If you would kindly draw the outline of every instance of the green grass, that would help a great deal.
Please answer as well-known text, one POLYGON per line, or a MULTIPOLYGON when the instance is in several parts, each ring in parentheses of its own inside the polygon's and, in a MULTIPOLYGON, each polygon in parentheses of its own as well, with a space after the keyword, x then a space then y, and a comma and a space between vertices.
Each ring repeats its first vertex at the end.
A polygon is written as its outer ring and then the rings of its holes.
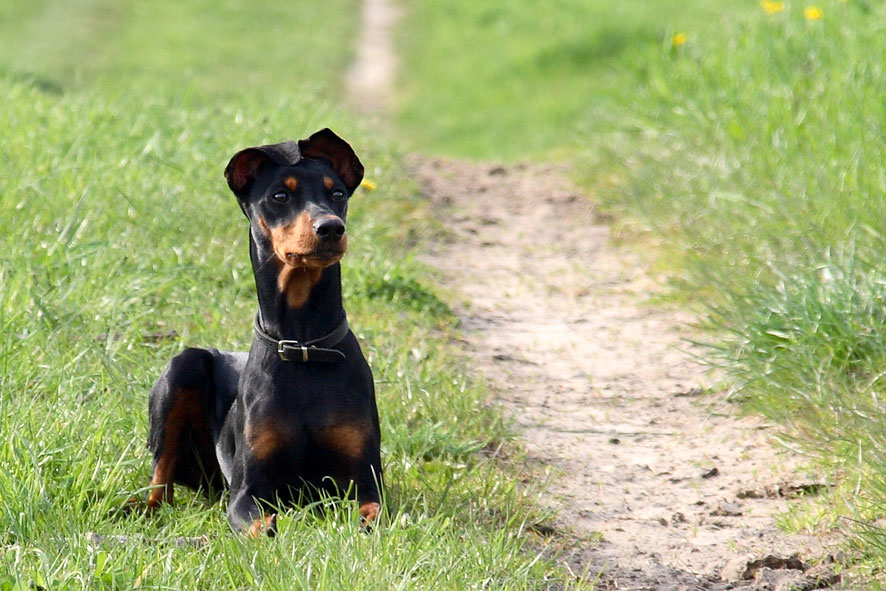
MULTIPOLYGON (((331 105, 350 55, 356 3, 187 2, 142 4, 101 0, 0 2, 0 88, 5 99, 0 126, 0 419, 0 589, 47 588, 448 588, 533 589, 569 584, 551 565, 527 550, 528 492, 484 453, 507 439, 507 430, 446 341, 455 323, 408 254, 425 229, 414 188, 400 180, 397 151, 331 105), (187 495, 154 519, 117 517, 115 507, 147 483, 146 392, 168 359, 185 345, 248 346, 254 301, 244 224, 220 177, 223 164, 236 148, 303 135, 329 124, 357 146, 379 191, 355 195, 350 221, 354 249, 344 262, 347 309, 377 375, 390 515, 369 535, 358 533, 358 516, 349 502, 331 511, 295 510, 283 517, 278 540, 247 540, 228 532, 222 504, 187 495), (93 548, 84 540, 86 531, 144 537, 147 541, 93 548), (174 538, 210 534, 200 548, 175 546, 174 538)), ((886 436, 883 430, 886 275, 882 270, 886 143, 882 93, 885 7, 865 0, 820 0, 821 20, 806 20, 802 2, 768 16, 758 3, 564 0, 553 9, 536 2, 411 2, 399 36, 404 60, 397 123, 409 147, 469 157, 514 160, 567 158, 619 223, 620 235, 654 248, 659 266, 675 279, 674 294, 706 314, 708 354, 748 408, 769 416, 841 486, 815 511, 786 522, 832 525, 840 514, 857 521, 859 547, 872 569, 886 565, 886 534, 873 524, 886 504, 886 436)))
MULTIPOLYGON (((886 498, 886 440, 883 435, 883 370, 886 364, 883 252, 886 180, 880 165, 886 155, 883 131, 886 124, 876 83, 885 68, 877 57, 886 47, 878 28, 886 13, 879 4, 821 2, 822 20, 807 20, 800 4, 774 16, 759 12, 717 29, 693 31, 688 44, 649 56, 639 71, 638 109, 625 116, 631 130, 611 137, 613 148, 588 157, 608 205, 633 219, 625 223, 628 235, 648 234, 660 248, 662 265, 678 278, 678 291, 707 308, 709 361, 722 368, 746 406, 784 424, 787 435, 819 462, 835 482, 843 482, 849 490, 834 496, 832 512, 846 512, 863 522, 880 514, 886 498), (613 169, 620 178, 609 182, 613 169)), ((875 563, 884 563, 882 529, 862 527, 863 543, 875 563)))
POLYGON ((407 47, 400 124, 421 148, 474 158, 563 159, 575 163, 580 178, 617 222, 617 235, 641 245, 674 280, 674 299, 700 309, 706 321, 707 361, 723 370, 736 400, 780 423, 793 444, 811 455, 831 481, 845 485, 830 497, 829 519, 811 520, 805 525, 832 525, 841 514, 861 522, 859 544, 874 566, 886 564, 886 535, 881 528, 863 525, 881 516, 886 502, 886 437, 884 433, 886 345, 886 273, 884 267, 886 116, 882 104, 885 7, 868 0, 787 2, 771 14, 758 2, 561 2, 557 8, 518 2, 474 3, 454 0, 438 3, 413 3, 402 43, 407 47), (806 18, 811 4, 818 8, 821 18, 806 18))
MULTIPOLYGON (((466 380, 464 368, 439 337, 452 329, 453 319, 422 282, 420 272, 397 244, 410 239, 399 224, 417 208, 409 187, 399 183, 391 153, 354 130, 346 134, 359 147, 381 189, 353 197, 352 251, 345 261, 346 302, 379 384, 389 516, 370 536, 359 533, 359 515, 350 503, 330 515, 297 510, 284 516, 277 540, 246 541, 228 531, 223 501, 209 504, 188 493, 154 519, 115 517, 115 507, 147 484, 150 462, 146 448, 146 393, 168 359, 183 346, 206 344, 242 349, 248 347, 255 300, 248 260, 245 224, 219 173, 231 150, 315 125, 295 113, 258 131, 251 124, 267 107, 184 109, 173 103, 118 100, 106 103, 89 93, 59 99, 22 84, 2 82, 8 110, 1 131, 8 140, 0 186, 2 212, 0 390, 0 419, 5 436, 0 449, 0 529, 3 533, 0 585, 35 583, 53 589, 154 587, 187 589, 212 587, 309 588, 465 588, 488 579, 490 589, 542 588, 553 574, 547 563, 536 563, 520 530, 527 516, 524 495, 481 450, 499 446, 506 434, 499 416, 484 405, 484 393, 466 380), (96 550, 84 538, 88 531, 142 536, 160 543, 131 543, 96 550), (208 533, 210 542, 199 550, 175 547, 173 538, 208 533)), ((299 106, 289 103, 276 105, 278 112, 299 106)))
MULTIPOLYGON (((622 125, 612 112, 632 99, 636 84, 635 69, 630 60, 669 45, 672 35, 688 27, 725 18, 718 3, 701 0, 633 0, 629 2, 607 2, 600 0, 559 0, 555 5, 514 0, 475 3, 468 0, 444 0, 437 2, 411 2, 399 34, 405 70, 401 77, 398 121, 402 134, 416 148, 458 156, 519 160, 568 156, 594 136, 622 125)), ((730 9, 744 14, 748 7, 730 9)))
POLYGON ((456 320, 430 287, 410 253, 423 232, 422 203, 400 169, 398 151, 329 103, 350 49, 347 35, 356 25, 339 3, 275 5, 270 13, 260 2, 210 4, 201 2, 153 3, 150 13, 136 3, 4 3, 0 42, 0 92, 4 97, 0 137, 0 394, 0 589, 246 589, 535 589, 570 586, 571 582, 546 559, 526 525, 541 517, 532 513, 533 488, 523 485, 494 458, 509 431, 450 343, 456 320), (180 488, 176 504, 152 516, 122 516, 117 509, 132 494, 143 493, 151 471, 146 442, 148 389, 171 357, 186 345, 247 349, 256 302, 248 257, 247 226, 224 182, 222 169, 233 152, 245 146, 304 136, 328 124, 354 145, 379 189, 354 195, 350 210, 351 250, 343 262, 346 308, 375 374, 382 427, 387 513, 371 533, 361 532, 355 504, 333 499, 321 507, 293 509, 282 515, 277 539, 250 540, 230 532, 224 513, 226 498, 210 501, 180 488), (294 59, 284 72, 263 57, 284 47, 321 56, 294 59), (123 544, 90 545, 86 533, 130 536, 123 544), (178 546, 177 538, 205 535, 202 546, 178 546), (318 23, 339 23, 342 34, 318 23))
POLYGON ((226 0, 219 2, 205 0, 142 2, 131 0, 36 0, 27 2, 0 0, 0 63, 18 74, 34 76, 46 87, 54 89, 94 89, 104 94, 127 92, 146 94, 195 94, 208 103, 226 97, 247 94, 266 97, 318 95, 337 92, 341 84, 341 72, 351 60, 359 4, 357 0, 332 0, 321 3, 303 1, 280 4, 271 0, 226 0))

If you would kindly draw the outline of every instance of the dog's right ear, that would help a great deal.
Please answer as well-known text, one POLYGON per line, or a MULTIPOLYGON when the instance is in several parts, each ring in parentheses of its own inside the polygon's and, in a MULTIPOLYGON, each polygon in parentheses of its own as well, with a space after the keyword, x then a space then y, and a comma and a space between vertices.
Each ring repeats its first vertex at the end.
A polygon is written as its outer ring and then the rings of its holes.
POLYGON ((228 163, 224 173, 229 186, 233 193, 241 200, 245 198, 253 183, 262 169, 266 166, 274 164, 279 166, 296 164, 301 158, 298 144, 292 141, 288 141, 276 144, 247 148, 235 154, 228 163))
POLYGON ((325 128, 313 134, 309 138, 300 140, 298 146, 303 156, 310 159, 325 159, 329 161, 333 168, 340 177, 349 191, 349 195, 353 193, 362 181, 364 173, 364 167, 350 145, 328 128, 325 128))

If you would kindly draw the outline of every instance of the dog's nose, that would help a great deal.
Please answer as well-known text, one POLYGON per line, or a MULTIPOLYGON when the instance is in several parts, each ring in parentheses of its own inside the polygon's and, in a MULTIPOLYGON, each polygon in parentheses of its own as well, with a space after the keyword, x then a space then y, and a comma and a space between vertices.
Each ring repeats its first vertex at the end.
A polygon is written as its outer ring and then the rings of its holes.
POLYGON ((314 232, 322 241, 331 242, 336 242, 340 240, 345 233, 345 224, 341 219, 335 216, 326 216, 315 221, 313 225, 314 232))

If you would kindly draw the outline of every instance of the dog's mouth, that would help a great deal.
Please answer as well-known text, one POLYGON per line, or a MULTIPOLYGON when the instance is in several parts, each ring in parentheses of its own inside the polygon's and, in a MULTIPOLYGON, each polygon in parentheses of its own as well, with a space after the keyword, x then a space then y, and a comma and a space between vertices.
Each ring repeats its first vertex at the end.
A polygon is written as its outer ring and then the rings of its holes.
POLYGON ((304 253, 296 252, 281 252, 275 249, 276 255, 283 264, 298 269, 322 269, 330 266, 340 261, 347 251, 342 248, 326 248, 304 253))

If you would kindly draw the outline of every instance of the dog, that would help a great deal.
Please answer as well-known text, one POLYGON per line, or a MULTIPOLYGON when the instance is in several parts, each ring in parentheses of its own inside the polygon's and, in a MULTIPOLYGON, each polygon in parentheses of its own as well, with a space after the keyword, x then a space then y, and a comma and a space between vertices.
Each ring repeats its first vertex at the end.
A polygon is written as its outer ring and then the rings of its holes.
POLYGON ((275 536, 277 529, 274 507, 317 498, 322 494, 356 496, 362 523, 369 525, 379 516, 382 475, 379 422, 372 373, 348 324, 342 301, 340 261, 349 245, 345 223, 349 199, 363 179, 363 166, 351 146, 326 127, 305 139, 242 149, 231 158, 224 175, 249 223, 249 250, 259 302, 250 352, 226 352, 211 348, 187 348, 173 359, 149 392, 149 442, 153 467, 147 504, 149 511, 173 499, 174 482, 210 493, 229 486, 228 520, 236 531, 275 536))

